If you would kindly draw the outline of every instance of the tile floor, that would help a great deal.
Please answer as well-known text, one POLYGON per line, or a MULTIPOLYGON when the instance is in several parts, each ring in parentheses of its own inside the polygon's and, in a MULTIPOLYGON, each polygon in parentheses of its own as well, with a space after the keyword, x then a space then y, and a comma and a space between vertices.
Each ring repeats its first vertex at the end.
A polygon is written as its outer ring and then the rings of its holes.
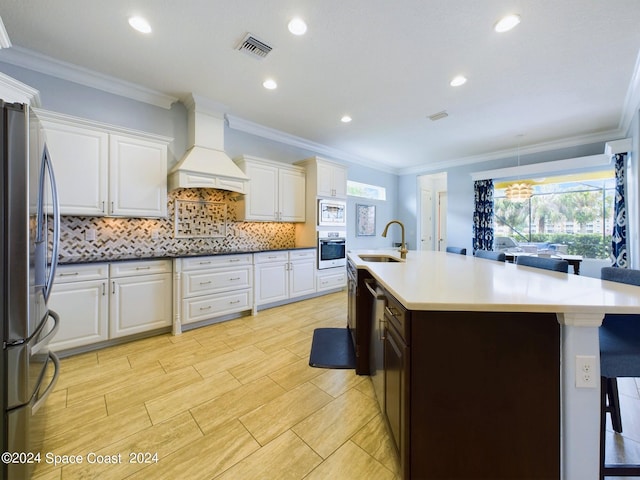
MULTIPOLYGON (((346 323, 346 294, 342 292, 259 312, 256 317, 246 317, 186 332, 180 336, 162 335, 63 359, 60 381, 40 414, 46 425, 43 451, 56 455, 81 456, 84 463, 60 465, 42 462, 35 467, 35 480, 102 479, 293 479, 397 479, 398 465, 368 377, 356 376, 352 370, 324 370, 307 366, 313 329, 323 327, 343 327, 346 323), (91 454, 105 463, 89 463, 91 454)), ((619 383, 624 434, 607 433, 607 460, 640 462, 640 379, 620 379, 619 383)))
POLYGON ((211 479, 395 479, 398 465, 368 377, 356 376, 353 370, 327 370, 307 366, 313 329, 321 327, 342 327, 346 325, 346 294, 342 292, 263 311, 259 314, 186 332, 179 336, 163 335, 64 359, 56 389, 41 412, 46 424, 43 452, 81 456, 84 463, 56 466, 43 462, 36 466, 35 479, 211 479), (116 463, 89 463, 95 456, 116 463))

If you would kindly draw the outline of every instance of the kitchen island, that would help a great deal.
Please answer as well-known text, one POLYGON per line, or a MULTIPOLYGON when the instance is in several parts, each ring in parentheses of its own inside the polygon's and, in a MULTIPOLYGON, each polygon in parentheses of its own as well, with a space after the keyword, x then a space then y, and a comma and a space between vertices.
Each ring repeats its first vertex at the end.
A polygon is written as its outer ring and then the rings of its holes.
POLYGON ((640 288, 588 278, 442 252, 409 252, 405 262, 375 261, 383 253, 398 256, 398 252, 362 251, 349 253, 349 260, 372 276, 386 296, 384 340, 384 375, 386 382, 383 406, 392 436, 398 448, 404 478, 445 479, 475 478, 597 480, 599 469, 599 358, 598 329, 605 313, 640 313, 640 288), (596 367, 589 386, 576 388, 576 357, 592 357, 596 367))

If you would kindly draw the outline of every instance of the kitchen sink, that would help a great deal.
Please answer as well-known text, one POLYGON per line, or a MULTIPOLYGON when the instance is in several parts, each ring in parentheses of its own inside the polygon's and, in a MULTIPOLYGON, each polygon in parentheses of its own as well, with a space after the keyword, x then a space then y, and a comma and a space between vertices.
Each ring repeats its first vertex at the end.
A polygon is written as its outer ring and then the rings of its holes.
POLYGON ((396 257, 390 255, 378 254, 368 254, 366 255, 358 255, 361 260, 367 262, 402 262, 404 261, 396 257))

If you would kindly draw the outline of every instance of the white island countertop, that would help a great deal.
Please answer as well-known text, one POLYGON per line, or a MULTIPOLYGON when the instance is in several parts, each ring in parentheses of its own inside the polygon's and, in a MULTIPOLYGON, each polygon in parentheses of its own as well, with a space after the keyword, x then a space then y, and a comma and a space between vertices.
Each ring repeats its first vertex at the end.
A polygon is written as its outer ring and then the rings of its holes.
POLYGON ((367 270, 380 284, 409 310, 486 311, 500 311, 553 312, 559 314, 579 315, 587 322, 581 325, 599 326, 604 313, 640 313, 640 287, 631 286, 588 277, 567 274, 456 254, 433 251, 409 251, 404 262, 364 262, 359 255, 389 255, 399 258, 399 252, 394 249, 384 250, 355 250, 348 253, 349 258, 357 268, 367 270))
MULTIPOLYGON (((560 434, 561 465, 559 475, 560 480, 598 480, 599 474, 600 383, 596 382, 587 389, 577 385, 579 374, 576 365, 579 356, 593 357, 596 366, 593 376, 599 379, 599 328, 606 313, 623 313, 640 314, 640 287, 605 281, 594 278, 556 272, 450 253, 430 251, 410 251, 403 262, 364 262, 359 255, 399 255, 397 250, 384 250, 357 250, 348 252, 349 259, 357 268, 367 270, 382 287, 409 310, 417 311, 411 317, 412 329, 427 330, 433 325, 443 325, 455 318, 451 313, 466 312, 461 318, 472 321, 464 325, 473 331, 467 335, 485 338, 483 330, 493 318, 505 318, 501 313, 513 313, 514 323, 523 318, 540 318, 540 322, 548 322, 550 314, 554 314, 559 324, 559 368, 561 425, 560 434), (416 326, 428 319, 428 324, 416 326)), ((489 341, 501 344, 518 341, 498 329, 489 341)), ((482 372, 486 369, 490 379, 491 365, 480 367, 476 363, 481 356, 464 357, 464 350, 457 349, 455 355, 461 355, 482 372)), ((437 339, 440 344, 456 346, 459 335, 437 339)), ((447 362, 441 362, 437 370, 445 368, 444 378, 448 378, 447 362)), ((469 398, 480 394, 477 389, 463 393, 469 398)), ((411 352, 424 343, 415 344, 412 337, 411 352)), ((434 382, 425 373, 424 382, 434 382)), ((424 349, 418 348, 417 352, 427 356, 424 349)))

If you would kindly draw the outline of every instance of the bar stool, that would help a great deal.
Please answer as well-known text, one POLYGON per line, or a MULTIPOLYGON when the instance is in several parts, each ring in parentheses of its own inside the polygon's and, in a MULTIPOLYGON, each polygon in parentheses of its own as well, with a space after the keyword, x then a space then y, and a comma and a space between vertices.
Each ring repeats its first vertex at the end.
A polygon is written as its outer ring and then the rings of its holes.
POLYGON ((482 258, 501 262, 505 262, 506 256, 504 252, 498 252, 479 249, 474 252, 474 256, 478 258, 482 258))
MULTIPOLYGON (((614 314, 606 314, 599 331, 601 375, 601 411, 600 434, 600 479, 602 480, 607 476, 623 476, 640 475, 640 464, 606 464, 605 458, 606 422, 606 414, 610 413, 614 432, 622 433, 622 426, 618 393, 617 377, 640 377, 640 315, 630 314, 626 315, 614 314)), ((611 281, 633 285, 640 286, 640 270, 633 270, 624 268, 604 267, 601 271, 601 279, 611 281)))
POLYGON ((565 260, 554 259, 550 258, 524 255, 519 255, 516 261, 517 265, 521 265, 566 273, 568 273, 568 262, 565 260))
POLYGON ((464 248, 459 247, 447 246, 446 248, 446 252, 451 253, 466 255, 467 250, 464 248))

